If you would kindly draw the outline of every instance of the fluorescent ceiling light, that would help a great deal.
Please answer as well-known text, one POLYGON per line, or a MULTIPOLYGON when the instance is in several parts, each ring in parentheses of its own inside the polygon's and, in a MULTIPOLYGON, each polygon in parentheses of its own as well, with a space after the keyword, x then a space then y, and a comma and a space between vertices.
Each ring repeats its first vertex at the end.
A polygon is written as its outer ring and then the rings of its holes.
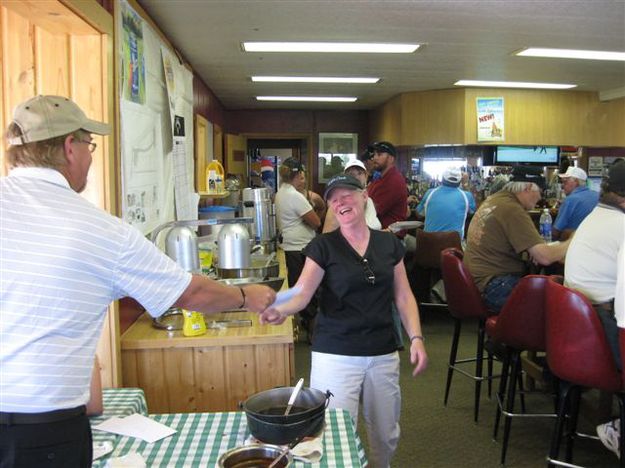
POLYGON ((247 52, 317 52, 340 53, 413 53, 419 48, 420 44, 395 44, 373 43, 343 43, 321 42, 242 42, 243 50, 247 52))
POLYGON ((543 48, 526 48, 521 51, 516 53, 516 55, 521 56, 543 57, 560 58, 584 59, 595 60, 602 60, 625 61, 625 52, 596 51, 586 50, 563 49, 543 48))
POLYGON ((282 76, 252 76, 251 78, 253 82, 280 82, 303 83, 345 83, 368 84, 376 83, 380 81, 380 78, 354 77, 312 77, 282 76))
POLYGON ((453 84, 459 86, 486 87, 509 88, 521 88, 544 89, 568 89, 576 87, 578 85, 572 84, 542 83, 521 82, 503 81, 492 81, 470 80, 460 80, 453 84))
POLYGON ((320 96, 316 97, 298 96, 257 96, 256 99, 260 101, 281 101, 320 102, 355 102, 357 99, 357 97, 326 97, 320 96))

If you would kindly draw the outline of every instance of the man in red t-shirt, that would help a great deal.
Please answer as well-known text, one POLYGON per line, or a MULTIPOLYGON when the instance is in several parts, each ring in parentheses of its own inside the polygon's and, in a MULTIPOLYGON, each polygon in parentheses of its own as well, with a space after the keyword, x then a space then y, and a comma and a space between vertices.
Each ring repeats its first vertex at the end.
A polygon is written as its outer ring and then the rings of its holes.
MULTIPOLYGON (((384 229, 394 222, 405 220, 407 211, 407 187, 404 177, 400 172, 395 165, 396 151, 394 145, 389 142, 384 141, 373 144, 373 169, 382 173, 381 177, 373 181, 368 185, 367 190, 375 205, 378 217, 384 229)), ((400 232, 400 237, 403 237, 404 232, 400 232)))

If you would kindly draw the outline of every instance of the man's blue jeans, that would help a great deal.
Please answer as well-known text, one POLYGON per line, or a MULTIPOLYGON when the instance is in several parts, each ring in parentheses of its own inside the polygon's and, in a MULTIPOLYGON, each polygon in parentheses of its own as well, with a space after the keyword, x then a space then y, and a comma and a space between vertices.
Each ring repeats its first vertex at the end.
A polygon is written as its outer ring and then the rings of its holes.
POLYGON ((508 275, 495 276, 489 281, 484 290, 483 294, 486 305, 489 310, 496 314, 500 312, 512 291, 521 278, 520 276, 508 274, 508 275))

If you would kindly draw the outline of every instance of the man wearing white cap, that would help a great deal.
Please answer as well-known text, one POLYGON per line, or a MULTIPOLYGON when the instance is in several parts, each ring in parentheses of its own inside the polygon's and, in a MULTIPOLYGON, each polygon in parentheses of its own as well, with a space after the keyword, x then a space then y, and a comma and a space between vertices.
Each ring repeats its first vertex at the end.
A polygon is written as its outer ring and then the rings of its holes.
POLYGON ((556 240, 568 238, 572 231, 576 230, 580 224, 597 205, 599 198, 599 193, 592 190, 586 186, 587 175, 585 171, 579 167, 569 166, 566 173, 558 175, 562 181, 562 187, 566 197, 561 205, 557 216, 552 228, 552 239, 556 240))
POLYGON ((94 206, 77 193, 84 189, 96 144, 91 134, 106 135, 111 131, 107 124, 89 119, 72 100, 57 96, 37 96, 17 106, 7 132, 7 160, 11 173, 0 180, 0 304, 0 466, 44 466, 91 467, 92 447, 90 424, 85 414, 96 347, 108 305, 114 300, 127 296, 135 297, 152 316, 159 316, 173 306, 210 313, 241 307, 260 312, 275 300, 275 294, 270 288, 245 286, 245 290, 222 284, 184 271, 134 228, 94 206))
POLYGON ((469 192, 461 190, 462 172, 457 168, 449 168, 444 171, 442 178, 442 185, 436 188, 427 190, 416 210, 425 217, 424 231, 431 232, 456 231, 459 235, 460 239, 464 239, 465 224, 468 215, 476 211, 476 204, 473 195, 469 192))

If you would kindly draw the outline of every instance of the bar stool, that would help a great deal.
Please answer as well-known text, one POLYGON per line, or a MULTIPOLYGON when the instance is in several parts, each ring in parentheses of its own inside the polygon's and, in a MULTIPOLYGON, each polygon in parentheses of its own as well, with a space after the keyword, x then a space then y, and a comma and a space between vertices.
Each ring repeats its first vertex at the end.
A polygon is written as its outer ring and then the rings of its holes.
POLYGON ((529 275, 522 278, 513 290, 499 315, 490 317, 486 321, 486 332, 492 340, 505 346, 506 351, 503 363, 500 383, 497 395, 497 405, 494 429, 494 438, 497 437, 500 418, 503 412, 504 418, 504 433, 500 464, 505 464, 507 450, 511 428, 512 419, 516 417, 556 417, 556 413, 526 413, 523 396, 521 358, 521 351, 545 351, 545 309, 544 305, 546 284, 550 281, 549 276, 529 275), (520 388, 521 406, 521 413, 514 413, 517 384, 520 388))
POLYGON ((446 307, 446 304, 435 303, 431 300, 432 288, 436 282, 440 279, 441 273, 441 252, 447 248, 455 248, 461 251, 461 242, 460 237, 457 231, 427 232, 421 229, 417 229, 415 234, 416 238, 416 250, 414 256, 413 268, 417 271, 417 279, 415 283, 416 293, 419 300, 419 305, 431 307, 446 307))
MULTIPOLYGON (((576 431, 580 397, 582 387, 595 388, 616 394, 619 402, 621 428, 625 428, 625 394, 621 375, 617 370, 599 318, 589 301, 580 293, 549 280, 546 291, 546 341, 547 361, 552 373, 561 380, 558 413, 548 458, 549 465, 571 466, 573 443, 576 431), (559 451, 565 422, 568 415, 569 426, 566 436, 566 446, 565 461, 558 460, 559 451)), ((625 468, 625 431, 620 431, 620 466, 625 468)), ((625 343, 625 337, 620 338, 625 343)))
POLYGON ((483 377, 484 344, 486 319, 490 314, 486 307, 470 273, 463 263, 463 252, 456 248, 447 248, 441 252, 441 267, 449 312, 454 320, 454 331, 449 359, 444 401, 444 405, 447 405, 453 374, 456 371, 467 377, 471 378, 475 383, 474 422, 478 422, 481 386, 482 380, 487 380, 489 385, 489 397, 491 392, 493 354, 488 353, 488 377, 483 377), (477 347, 475 357, 463 359, 457 359, 457 353, 462 321, 466 319, 478 319, 477 347), (476 362, 475 374, 471 374, 458 366, 470 362, 476 362))

